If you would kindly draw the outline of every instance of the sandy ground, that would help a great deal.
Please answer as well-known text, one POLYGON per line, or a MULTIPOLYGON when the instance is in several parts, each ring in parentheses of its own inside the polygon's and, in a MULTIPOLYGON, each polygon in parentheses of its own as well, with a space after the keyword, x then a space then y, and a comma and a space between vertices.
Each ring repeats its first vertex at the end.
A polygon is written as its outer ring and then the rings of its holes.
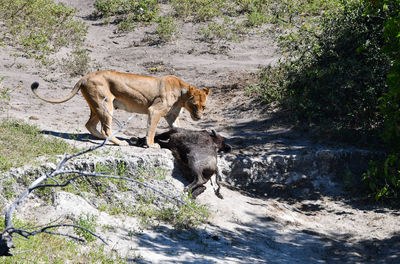
MULTIPOLYGON (((318 200, 298 199, 288 199, 283 195, 272 198, 247 195, 233 189, 223 188, 224 200, 216 199, 210 186, 205 193, 198 198, 200 202, 209 204, 213 214, 209 223, 199 234, 192 231, 176 232, 167 226, 160 232, 148 230, 137 236, 129 248, 129 240, 119 249, 133 259, 139 254, 143 263, 356 263, 400 263, 400 255, 396 249, 400 244, 399 228, 400 210, 379 208, 332 197, 321 196, 318 200)), ((262 67, 275 62, 278 57, 276 45, 268 35, 251 34, 239 43, 229 43, 226 54, 210 53, 208 44, 200 41, 193 32, 198 26, 189 23, 181 25, 180 37, 166 45, 151 45, 144 40, 153 34, 154 26, 141 26, 131 33, 114 34, 115 26, 103 24, 101 20, 91 20, 87 17, 93 12, 92 0, 79 1, 65 1, 79 10, 79 17, 90 27, 86 46, 98 69, 111 69, 132 73, 158 75, 172 74, 198 87, 209 87, 212 93, 207 104, 208 108, 203 120, 195 123, 184 110, 180 119, 183 127, 197 129, 214 128, 229 139, 240 133, 249 140, 262 129, 264 133, 274 133, 278 131, 289 131, 286 127, 277 125, 245 126, 254 122, 268 120, 269 115, 251 107, 251 98, 246 97, 243 85, 254 80, 253 73, 262 67), (162 71, 150 72, 150 68, 162 65, 162 71)), ((49 69, 42 67, 30 59, 9 56, 16 50, 8 47, 0 47, 0 75, 5 77, 4 86, 14 88, 11 101, 3 107, 0 117, 16 117, 38 126, 49 134, 63 138, 80 147, 100 141, 91 138, 87 140, 87 132, 84 126, 89 116, 89 110, 84 99, 80 95, 63 104, 53 105, 42 102, 34 97, 30 90, 30 84, 34 81, 39 81, 41 85, 39 91, 43 96, 58 98, 68 93, 79 78, 66 76, 59 68, 49 69)), ((127 139, 133 136, 144 136, 147 118, 137 114, 134 119, 123 131, 120 137, 127 139)), ((248 151, 259 151, 264 145, 255 140, 248 151)), ((130 114, 117 111, 116 116, 119 120, 125 120, 130 114)), ((120 147, 123 152, 135 151, 134 147, 120 147)), ((158 128, 166 128, 166 122, 162 121, 158 128)), ((233 147, 239 148, 240 144, 233 147)))

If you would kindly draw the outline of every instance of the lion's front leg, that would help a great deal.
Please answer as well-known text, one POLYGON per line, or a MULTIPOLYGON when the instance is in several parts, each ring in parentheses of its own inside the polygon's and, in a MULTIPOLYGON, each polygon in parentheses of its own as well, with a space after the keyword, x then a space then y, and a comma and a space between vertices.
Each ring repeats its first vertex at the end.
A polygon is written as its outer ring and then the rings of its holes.
POLYGON ((162 105, 156 105, 149 107, 149 112, 147 128, 146 141, 148 147, 160 148, 159 144, 154 143, 154 139, 158 123, 160 121, 161 117, 165 115, 167 111, 163 110, 162 109, 162 105))

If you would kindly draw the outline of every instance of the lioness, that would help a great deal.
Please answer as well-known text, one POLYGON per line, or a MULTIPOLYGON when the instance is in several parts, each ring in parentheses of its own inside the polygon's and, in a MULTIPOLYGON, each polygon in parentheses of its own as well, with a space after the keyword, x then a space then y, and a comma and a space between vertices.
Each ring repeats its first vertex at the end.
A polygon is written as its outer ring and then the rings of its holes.
MULTIPOLYGON (((110 70, 91 73, 83 77, 78 81, 69 95, 61 99, 47 99, 40 96, 37 92, 38 82, 32 83, 31 88, 33 93, 39 98, 50 103, 61 103, 69 101, 80 89, 89 106, 91 111, 86 127, 91 134, 99 138, 104 139, 112 134, 112 114, 114 109, 121 109, 133 113, 148 114, 148 120, 146 138, 147 146, 156 147, 154 140, 157 125, 161 117, 165 118, 170 127, 176 127, 176 121, 182 107, 186 108, 190 113, 192 119, 196 121, 202 118, 202 113, 205 107, 207 97, 210 92, 208 88, 201 90, 184 82, 175 76, 153 77, 127 73, 122 73, 110 70), (101 125, 101 134, 96 127, 100 121, 101 125)), ((118 145, 127 145, 127 142, 123 142, 114 137, 110 141, 118 145)))

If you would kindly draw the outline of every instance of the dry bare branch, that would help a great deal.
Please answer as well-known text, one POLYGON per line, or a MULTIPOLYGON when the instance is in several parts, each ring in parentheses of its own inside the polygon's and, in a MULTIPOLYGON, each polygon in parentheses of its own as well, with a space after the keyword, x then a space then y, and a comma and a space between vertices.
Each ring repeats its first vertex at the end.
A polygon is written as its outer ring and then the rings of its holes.
MULTIPOLYGON (((42 185, 40 184, 48 179, 50 179, 58 184, 54 184, 61 186, 55 178, 56 176, 62 174, 66 174, 60 172, 67 161, 87 153, 98 149, 106 145, 112 137, 119 133, 134 116, 135 115, 131 115, 126 121, 122 123, 116 131, 115 131, 100 144, 98 145, 92 146, 84 150, 77 153, 65 156, 59 163, 56 168, 52 173, 43 175, 38 178, 32 183, 29 186, 9 207, 5 212, 5 229, 2 231, 0 239, 0 256, 12 256, 10 250, 15 247, 12 240, 12 234, 18 234, 25 237, 29 237, 41 233, 48 233, 51 231, 46 231, 48 227, 42 228, 38 230, 30 232, 22 229, 16 229, 13 225, 13 216, 14 212, 18 206, 22 203, 25 198, 36 189, 40 187, 54 187, 51 185, 42 185)), ((99 235, 93 233, 94 236, 105 242, 99 235)), ((62 234, 71 238, 75 238, 77 237, 66 234, 62 234)), ((67 182, 71 184, 71 181, 67 182)), ((50 226, 54 228, 56 226, 50 226)), ((77 227, 83 229, 83 227, 77 227)), ((50 233, 57 234, 52 232, 50 233)))
POLYGON ((75 187, 82 196, 82 194, 79 189, 74 185, 73 181, 79 178, 84 177, 105 178, 116 179, 133 182, 151 190, 167 198, 175 201, 187 207, 197 214, 202 216, 204 215, 194 209, 187 203, 181 200, 180 197, 174 197, 166 194, 153 186, 131 178, 112 175, 108 175, 101 173, 95 173, 77 170, 64 170, 63 168, 66 163, 70 160, 98 149, 106 145, 112 137, 119 133, 134 116, 132 114, 126 121, 122 123, 118 121, 119 128, 115 131, 100 144, 93 146, 74 154, 66 155, 58 164, 55 170, 49 174, 43 174, 28 186, 28 188, 12 203, 5 212, 5 229, 1 232, 0 243, 0 256, 12 256, 11 249, 14 248, 13 239, 13 235, 17 234, 25 238, 28 238, 38 234, 44 233, 63 236, 80 241, 85 241, 85 240, 77 236, 55 232, 50 230, 61 227, 72 227, 84 230, 88 232, 95 237, 99 239, 104 243, 107 244, 105 240, 100 236, 85 228, 77 225, 67 224, 48 224, 39 228, 38 227, 34 228, 20 229, 13 226, 13 215, 17 207, 23 202, 25 198, 38 188, 49 188, 64 187, 71 184, 75 187), (61 182, 55 178, 60 175, 69 175, 70 177, 61 182), (42 184, 48 179, 55 183, 52 184, 42 184))

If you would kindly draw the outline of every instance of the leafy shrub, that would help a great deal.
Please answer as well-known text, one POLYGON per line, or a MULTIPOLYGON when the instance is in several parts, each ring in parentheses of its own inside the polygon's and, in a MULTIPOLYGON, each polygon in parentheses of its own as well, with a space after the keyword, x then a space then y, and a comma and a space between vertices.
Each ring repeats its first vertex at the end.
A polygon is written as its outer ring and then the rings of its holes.
POLYGON ((255 12, 259 12, 266 9, 267 5, 272 1, 268 0, 236 0, 233 2, 237 5, 237 9, 238 13, 243 14, 248 14, 255 11, 255 12))
POLYGON ((0 102, 4 103, 1 101, 7 101, 7 103, 10 99, 10 96, 9 95, 11 90, 8 88, 3 86, 2 83, 4 81, 5 77, 4 76, 0 77, 0 102))
POLYGON ((191 228, 196 227, 201 223, 203 223, 207 221, 210 215, 209 209, 207 205, 201 205, 191 198, 185 195, 182 195, 182 200, 188 204, 192 208, 202 215, 199 215, 193 211, 188 207, 184 205, 176 206, 177 205, 165 207, 157 212, 156 218, 163 221, 171 224, 178 228, 187 229, 191 228))
POLYGON ((198 203, 192 199, 188 196, 184 194, 181 199, 188 204, 191 208, 202 215, 196 213, 186 205, 169 204, 162 208, 158 208, 153 205, 155 197, 151 197, 146 199, 141 197, 137 203, 132 213, 134 215, 139 217, 142 225, 150 225, 154 224, 154 220, 162 221, 170 224, 177 228, 186 229, 197 227, 201 223, 206 222, 210 215, 209 209, 206 205, 202 205, 198 203))
POLYGON ((382 16, 387 18, 384 24, 384 36, 385 43, 383 48, 385 53, 389 56, 392 66, 387 77, 387 81, 389 89, 381 99, 380 97, 381 103, 380 108, 384 116, 385 128, 384 134, 383 136, 385 141, 393 152, 400 153, 400 57, 399 53, 400 49, 400 1, 392 0, 388 0, 384 1, 382 0, 375 3, 375 9, 378 16, 382 16))
POLYGON ((69 73, 71 77, 72 76, 78 76, 87 74, 90 70, 90 64, 91 60, 87 50, 85 49, 78 49, 80 50, 75 50, 68 54, 67 57, 62 59, 62 67, 65 73, 69 73))
POLYGON ((80 215, 78 219, 74 222, 74 224, 82 227, 88 229, 86 230, 82 229, 74 227, 74 230, 76 234, 85 238, 88 242, 92 242, 96 239, 91 233, 87 231, 88 230, 94 233, 96 231, 97 223, 97 219, 94 215, 88 214, 83 214, 85 215, 80 215))
POLYGON ((225 10, 228 5, 228 1, 224 0, 171 0, 170 2, 175 11, 177 17, 184 18, 184 19, 191 18, 194 22, 206 21, 223 14, 223 10, 225 10))
POLYGON ((371 161, 369 165, 369 169, 363 174, 362 179, 363 181, 369 188, 376 201, 384 197, 398 198, 399 194, 400 186, 400 157, 397 155, 389 154, 384 162, 378 161, 371 161))
POLYGON ((398 198, 400 191, 400 58, 399 54, 400 46, 400 1, 396 0, 382 0, 378 1, 366 1, 369 8, 367 14, 383 19, 384 30, 383 33, 384 44, 383 49, 385 53, 390 59, 392 66, 387 77, 388 90, 380 99, 380 108, 384 121, 384 131, 382 136, 386 145, 388 150, 388 154, 384 162, 376 161, 371 163, 369 170, 363 176, 363 181, 367 184, 377 200, 381 198, 398 198))
POLYGON ((206 27, 200 28, 200 33, 203 39, 208 42, 233 41, 239 41, 239 35, 245 30, 242 28, 242 24, 238 23, 233 19, 224 15, 223 21, 219 22, 209 22, 206 27))
POLYGON ((22 47, 23 51, 30 56, 44 61, 48 55, 59 50, 59 48, 66 46, 78 47, 82 44, 88 29, 83 22, 75 21, 74 16, 76 13, 75 9, 69 8, 62 4, 57 4, 49 0, 33 0, 29 1, 19 0, 2 0, 0 3, 0 21, 4 22, 3 32, 0 37, 3 42, 22 47))
POLYGON ((157 23, 156 32, 161 42, 167 42, 172 39, 173 35, 177 32, 177 25, 172 17, 163 17, 159 15, 159 6, 157 0, 147 0, 143 1, 135 0, 96 0, 94 5, 96 9, 96 14, 101 16, 108 20, 113 17, 113 22, 117 24, 117 31, 126 31, 133 30, 138 23, 148 23, 155 22, 157 23))
POLYGON ((268 17, 262 12, 254 11, 252 12, 247 14, 247 24, 249 27, 258 26, 259 26, 267 22, 268 21, 268 17))
POLYGON ((97 14, 105 18, 114 17, 114 22, 118 24, 118 30, 124 31, 133 29, 135 24, 139 22, 152 22, 158 17, 159 7, 157 0, 97 0, 94 4, 97 14))
POLYGON ((382 127, 382 117, 379 111, 379 104, 378 99, 387 91, 386 78, 391 62, 382 50, 382 25, 380 17, 364 16, 365 7, 363 3, 355 2, 348 5, 337 13, 323 17, 320 28, 309 29, 301 28, 296 32, 288 35, 283 38, 281 43, 291 57, 282 61, 276 70, 267 67, 261 74, 262 81, 256 87, 263 97, 270 101, 280 99, 283 105, 294 113, 297 119, 311 123, 330 125, 332 129, 376 129, 382 127), (271 80, 271 76, 277 78, 271 80))
MULTIPOLYGON (((400 2, 396 0, 382 0, 374 1, 366 0, 364 1, 350 1, 336 11, 322 16, 320 23, 312 25, 305 24, 289 34, 281 37, 281 46, 288 57, 280 61, 276 67, 267 67, 259 73, 261 80, 258 84, 248 88, 267 102, 278 101, 293 113, 297 120, 304 123, 320 125, 334 131, 352 130, 352 139, 354 143, 354 134, 362 135, 372 131, 374 136, 383 131, 383 137, 388 155, 384 161, 371 162, 369 170, 363 174, 363 180, 377 200, 383 197, 398 197, 400 189, 400 61, 399 57, 400 41, 400 2)), ((371 144, 371 137, 367 143, 371 144)))
POLYGON ((177 25, 172 17, 162 17, 160 16, 157 20, 157 25, 156 32, 162 42, 167 42, 171 40, 175 33, 176 35, 177 31, 177 25))

